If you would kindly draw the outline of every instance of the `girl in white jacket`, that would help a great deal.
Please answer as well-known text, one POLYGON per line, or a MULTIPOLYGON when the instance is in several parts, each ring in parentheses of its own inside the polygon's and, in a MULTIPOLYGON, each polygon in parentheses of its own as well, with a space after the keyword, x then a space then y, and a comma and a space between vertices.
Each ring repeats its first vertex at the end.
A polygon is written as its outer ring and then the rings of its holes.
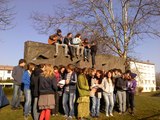
POLYGON ((114 103, 113 96, 114 86, 112 80, 112 72, 110 71, 108 71, 106 75, 107 76, 103 78, 101 85, 103 92, 104 99, 106 104, 105 109, 106 107, 106 116, 108 117, 110 116, 108 115, 113 116, 112 111, 113 111, 114 103))

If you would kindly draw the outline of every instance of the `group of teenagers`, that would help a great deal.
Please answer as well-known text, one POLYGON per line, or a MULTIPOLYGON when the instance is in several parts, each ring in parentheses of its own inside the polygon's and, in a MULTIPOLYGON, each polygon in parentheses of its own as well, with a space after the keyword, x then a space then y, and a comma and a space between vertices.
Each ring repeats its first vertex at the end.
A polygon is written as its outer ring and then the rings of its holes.
POLYGON ((49 36, 49 41, 48 43, 56 46, 55 49, 56 47, 55 51, 55 55, 53 56, 57 57, 58 55, 58 53, 59 49, 58 51, 59 46, 64 47, 65 52, 65 56, 68 57, 69 55, 72 61, 74 57, 79 58, 79 57, 83 57, 84 61, 88 61, 89 62, 90 55, 91 55, 92 61, 92 67, 94 67, 95 63, 95 58, 97 51, 97 42, 95 41, 89 42, 91 41, 87 38, 82 39, 82 38, 81 34, 77 33, 74 37, 73 39, 73 35, 72 33, 68 33, 65 37, 62 36, 62 32, 59 28, 55 34, 49 36))
POLYGON ((129 70, 123 73, 120 69, 114 69, 107 71, 97 70, 94 68, 79 68, 70 63, 66 66, 61 65, 59 66, 54 66, 50 64, 43 64, 37 65, 30 63, 26 65, 26 61, 23 59, 19 59, 19 65, 14 67, 12 74, 14 81, 14 87, 13 96, 11 104, 13 110, 19 109, 20 105, 21 90, 23 91, 25 100, 24 109, 24 116, 25 120, 27 120, 29 115, 32 114, 34 120, 50 120, 51 115, 56 117, 60 113, 64 114, 65 119, 69 120, 76 117, 78 120, 87 119, 91 117, 94 118, 98 118, 100 114, 100 109, 105 109, 105 113, 106 117, 110 117, 114 115, 113 112, 114 108, 118 108, 119 115, 128 111, 132 115, 134 115, 134 98, 136 86, 136 79, 135 81, 136 74, 129 70), (27 67, 27 69, 24 69, 25 64, 27 67))

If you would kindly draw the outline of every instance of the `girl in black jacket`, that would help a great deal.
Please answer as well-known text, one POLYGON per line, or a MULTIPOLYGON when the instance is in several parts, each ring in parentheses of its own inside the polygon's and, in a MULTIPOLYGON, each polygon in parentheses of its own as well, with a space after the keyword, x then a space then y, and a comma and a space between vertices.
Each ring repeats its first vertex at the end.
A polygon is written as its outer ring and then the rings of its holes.
POLYGON ((48 64, 49 65, 45 65, 44 70, 41 74, 39 78, 39 95, 40 93, 38 105, 40 110, 41 110, 40 119, 38 120, 48 120, 50 119, 51 109, 55 108, 55 98, 54 94, 57 90, 57 84, 56 80, 54 76, 54 73, 53 66, 48 64))

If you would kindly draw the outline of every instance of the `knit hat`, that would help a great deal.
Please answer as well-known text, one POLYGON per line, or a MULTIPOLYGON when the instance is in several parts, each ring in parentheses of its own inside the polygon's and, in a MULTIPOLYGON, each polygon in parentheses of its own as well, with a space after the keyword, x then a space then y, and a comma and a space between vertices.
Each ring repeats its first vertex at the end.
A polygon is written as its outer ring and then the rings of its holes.
POLYGON ((131 71, 130 75, 133 80, 137 75, 136 73, 132 73, 131 71))

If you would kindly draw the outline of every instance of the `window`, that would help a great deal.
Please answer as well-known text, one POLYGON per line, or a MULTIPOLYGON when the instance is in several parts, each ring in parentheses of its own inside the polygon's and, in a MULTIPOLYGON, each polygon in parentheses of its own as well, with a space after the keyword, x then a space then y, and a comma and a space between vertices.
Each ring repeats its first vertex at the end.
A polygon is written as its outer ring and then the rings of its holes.
POLYGON ((8 70, 7 73, 10 74, 11 72, 11 70, 8 70))
POLYGON ((153 81, 153 84, 155 84, 155 81, 153 81))
POLYGON ((2 80, 2 77, 0 77, 0 80, 2 80))
POLYGON ((145 84, 147 84, 147 80, 145 80, 145 84))

